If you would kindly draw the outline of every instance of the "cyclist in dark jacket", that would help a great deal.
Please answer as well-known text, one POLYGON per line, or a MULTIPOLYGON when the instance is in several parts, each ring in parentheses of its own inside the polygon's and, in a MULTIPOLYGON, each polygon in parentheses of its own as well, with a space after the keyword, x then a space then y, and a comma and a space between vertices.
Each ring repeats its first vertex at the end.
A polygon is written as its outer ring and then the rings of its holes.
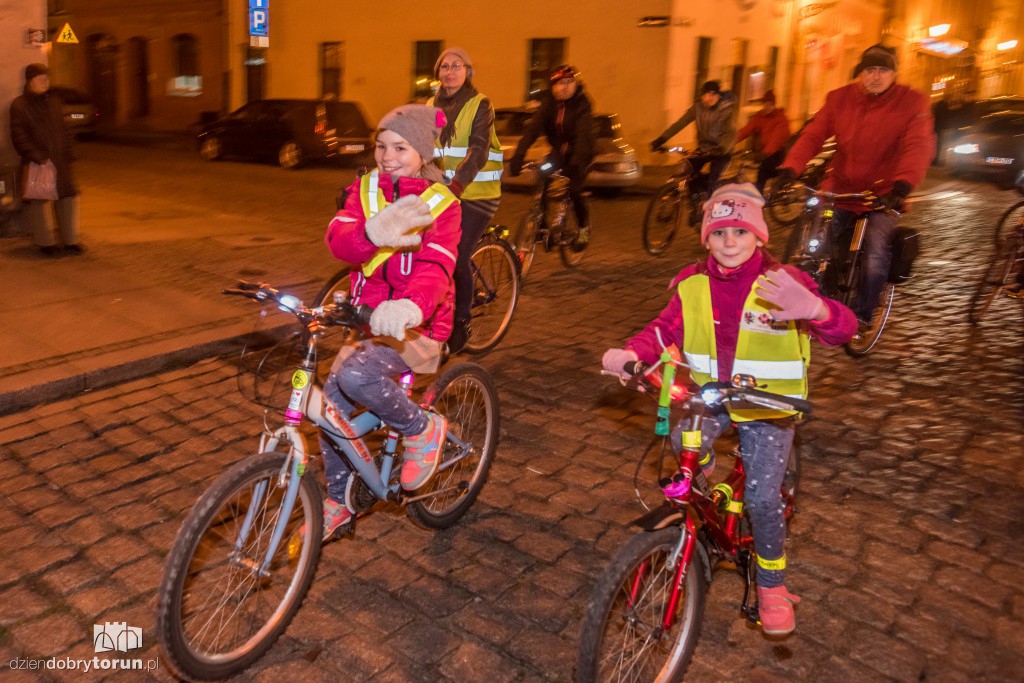
POLYGON ((584 92, 579 72, 572 66, 564 65, 555 69, 550 76, 551 88, 543 94, 540 106, 529 122, 510 162, 511 176, 519 176, 528 149, 541 134, 545 135, 551 147, 550 161, 570 180, 569 191, 580 229, 576 242, 581 251, 589 241, 591 234, 589 210, 582 192, 588 169, 595 155, 595 134, 591 102, 584 92))

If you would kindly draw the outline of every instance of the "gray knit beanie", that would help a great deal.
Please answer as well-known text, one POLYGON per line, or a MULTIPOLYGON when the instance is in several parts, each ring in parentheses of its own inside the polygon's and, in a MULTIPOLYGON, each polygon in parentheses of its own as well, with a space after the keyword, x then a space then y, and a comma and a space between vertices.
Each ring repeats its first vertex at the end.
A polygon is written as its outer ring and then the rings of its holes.
POLYGON ((464 64, 467 71, 467 81, 472 81, 473 73, 472 63, 465 50, 460 47, 452 47, 444 50, 435 62, 433 73, 435 79, 439 79, 439 71, 441 63, 447 55, 454 55, 464 64))
POLYGON ((407 141, 419 154, 425 164, 431 164, 434 157, 434 140, 439 136, 441 128, 446 124, 446 117, 441 109, 420 104, 406 104, 393 109, 380 120, 377 130, 389 130, 397 134, 407 141))
POLYGON ((853 73, 855 79, 864 69, 872 67, 881 67, 896 70, 898 63, 895 49, 881 44, 875 44, 866 49, 862 55, 860 62, 856 66, 853 73))

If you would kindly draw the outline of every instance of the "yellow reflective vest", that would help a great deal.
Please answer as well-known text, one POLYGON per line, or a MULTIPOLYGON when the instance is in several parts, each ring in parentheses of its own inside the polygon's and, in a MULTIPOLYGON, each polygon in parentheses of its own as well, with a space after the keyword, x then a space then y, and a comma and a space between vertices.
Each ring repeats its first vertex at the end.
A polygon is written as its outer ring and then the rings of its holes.
MULTIPOLYGON (((719 378, 714 319, 712 308, 709 275, 699 274, 688 278, 677 286, 682 303, 684 334, 683 350, 693 379, 699 386, 711 381, 729 381, 734 374, 749 374, 756 378, 759 387, 767 391, 797 398, 806 398, 808 391, 806 368, 810 360, 810 345, 808 335, 802 331, 797 321, 774 321, 765 301, 756 295, 756 282, 752 287, 743 307, 735 356, 730 377, 719 378)), ((745 421, 782 418, 798 412, 759 408, 737 408, 729 404, 730 417, 735 421, 745 421)))
MULTIPOLYGON (((454 176, 458 167, 468 154, 468 148, 473 122, 484 96, 478 93, 465 104, 455 120, 453 137, 443 148, 438 140, 435 140, 435 160, 439 165, 446 179, 450 181, 454 176)), ((501 196, 500 181, 503 168, 503 156, 500 144, 492 124, 490 135, 490 146, 488 151, 487 160, 474 179, 463 191, 460 199, 469 200, 495 199, 501 196)), ((435 98, 431 98, 427 104, 433 107, 435 98)))
MULTIPOLYGON (((379 170, 375 170, 362 176, 360 182, 360 198, 364 216, 369 218, 377 214, 389 204, 383 192, 379 187, 379 170)), ((418 196, 427 204, 432 216, 435 220, 452 204, 459 201, 443 183, 434 183, 418 196)), ((398 250, 394 247, 381 247, 372 258, 363 265, 362 272, 364 276, 368 277, 398 250)), ((418 229, 421 231, 430 226, 425 226, 418 229)))

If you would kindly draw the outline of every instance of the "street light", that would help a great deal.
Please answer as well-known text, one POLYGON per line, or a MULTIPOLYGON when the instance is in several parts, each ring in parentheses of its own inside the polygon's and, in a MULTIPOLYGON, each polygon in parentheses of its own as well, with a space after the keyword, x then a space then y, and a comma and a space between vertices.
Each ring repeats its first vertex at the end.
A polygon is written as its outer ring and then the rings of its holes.
POLYGON ((928 31, 930 37, 936 37, 944 35, 949 32, 952 24, 940 24, 929 27, 928 31))

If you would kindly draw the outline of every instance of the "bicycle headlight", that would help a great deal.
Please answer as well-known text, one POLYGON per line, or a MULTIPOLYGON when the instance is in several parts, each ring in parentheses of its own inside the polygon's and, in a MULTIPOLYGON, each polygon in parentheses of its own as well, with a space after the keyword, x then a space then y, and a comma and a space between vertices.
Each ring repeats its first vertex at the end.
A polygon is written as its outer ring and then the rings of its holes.
POLYGON ((302 303, 298 298, 292 295, 283 295, 279 297, 279 309, 286 312, 290 312, 301 307, 302 303))
POLYGON ((812 207, 817 206, 820 202, 820 200, 816 197, 811 197, 807 200, 806 204, 807 206, 812 207))
POLYGON ((701 391, 702 401, 707 405, 712 405, 716 404, 720 397, 720 392, 714 388, 706 388, 701 391))

